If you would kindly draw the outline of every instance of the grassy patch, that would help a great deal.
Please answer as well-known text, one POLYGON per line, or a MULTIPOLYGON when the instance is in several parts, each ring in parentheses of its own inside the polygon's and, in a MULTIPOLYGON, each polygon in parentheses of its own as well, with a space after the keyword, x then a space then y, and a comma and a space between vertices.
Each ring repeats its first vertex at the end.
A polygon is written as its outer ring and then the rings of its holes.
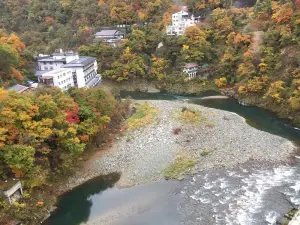
POLYGON ((164 177, 167 179, 175 179, 180 180, 184 179, 181 177, 186 174, 191 173, 193 169, 197 162, 197 160, 195 160, 187 156, 178 155, 173 163, 168 166, 164 169, 164 177))
POLYGON ((207 121, 207 119, 200 110, 192 110, 185 107, 178 113, 177 114, 177 118, 183 123, 195 124, 199 124, 207 121))
POLYGON ((136 111, 127 121, 127 126, 128 130, 136 130, 149 124, 153 121, 153 119, 158 113, 158 109, 152 105, 148 103, 145 103, 137 105, 136 110, 136 111))

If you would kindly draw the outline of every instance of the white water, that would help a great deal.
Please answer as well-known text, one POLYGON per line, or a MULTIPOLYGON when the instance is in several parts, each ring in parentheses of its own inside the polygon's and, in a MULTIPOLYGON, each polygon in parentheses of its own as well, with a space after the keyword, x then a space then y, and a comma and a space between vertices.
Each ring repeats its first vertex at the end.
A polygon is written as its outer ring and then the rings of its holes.
POLYGON ((300 165, 295 165, 294 167, 288 166, 280 166, 276 168, 269 167, 263 168, 259 165, 248 165, 245 169, 244 165, 235 170, 209 172, 209 174, 199 174, 193 178, 193 184, 187 183, 186 186, 187 193, 184 194, 185 198, 184 211, 188 211, 190 216, 185 218, 188 224, 195 224, 195 220, 201 220, 201 224, 239 225, 259 225, 270 224, 275 225, 278 218, 282 216, 288 211, 294 207, 300 206, 300 165))

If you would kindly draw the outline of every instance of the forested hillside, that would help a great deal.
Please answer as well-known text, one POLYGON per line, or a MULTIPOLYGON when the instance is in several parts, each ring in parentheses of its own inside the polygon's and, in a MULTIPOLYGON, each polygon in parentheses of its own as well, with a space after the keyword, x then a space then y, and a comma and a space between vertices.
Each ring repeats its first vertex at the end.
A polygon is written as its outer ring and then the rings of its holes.
MULTIPOLYGON (((280 0, 257 0, 255 7, 237 8, 233 6, 251 5, 251 1, 245 2, 217 0, 183 0, 181 4, 187 5, 190 13, 204 16, 203 21, 196 26, 186 28, 184 36, 172 37, 166 35, 165 28, 171 21, 172 13, 179 11, 181 7, 170 0, 59 0, 0 0, 0 87, 7 87, 16 83, 23 83, 28 77, 27 63, 38 53, 50 53, 58 48, 79 50, 80 54, 97 57, 100 72, 104 77, 117 83, 137 80, 135 79, 150 81, 162 89, 183 94, 197 93, 205 89, 217 88, 247 103, 266 108, 278 113, 282 117, 291 119, 296 125, 300 124, 300 1, 280 0), (115 47, 101 42, 93 43, 94 33, 102 26, 113 26, 118 24, 127 24, 127 35, 121 45, 115 47), (182 66, 189 61, 207 65, 208 78, 200 76, 193 80, 189 80, 182 74, 182 66)), ((44 202, 43 196, 34 196, 35 190, 40 193, 54 183, 57 176, 69 172, 74 161, 79 161, 86 150, 99 137, 109 132, 108 126, 118 125, 127 110, 128 105, 119 103, 106 91, 99 89, 80 90, 74 89, 68 93, 62 92, 58 89, 38 89, 34 92, 23 95, 5 91, 0 88, 0 174, 1 178, 14 177, 21 177, 26 191, 23 202, 9 207, 4 201, 0 203, 0 218, 18 215, 18 220, 39 222, 39 218, 32 219, 32 212, 28 211, 47 208, 36 204, 37 200, 44 202), (33 192, 32 201, 28 200, 33 192)))
POLYGON ((171 86, 181 86, 193 84, 198 90, 211 87, 213 82, 220 88, 249 103, 270 109, 283 117, 292 119, 299 126, 300 96, 299 64, 300 52, 299 44, 300 14, 298 2, 288 1, 271 1, 258 1, 253 8, 225 8, 232 3, 225 1, 186 1, 190 11, 200 15, 210 12, 204 21, 195 27, 187 28, 183 37, 169 37, 165 35, 165 31, 156 23, 149 24, 145 26, 140 25, 133 28, 133 32, 119 49, 110 49, 100 44, 80 47, 82 53, 98 56, 101 63, 100 69, 107 78, 119 81, 134 79, 140 77, 152 80, 159 80, 158 85, 167 89, 171 86), (210 79, 198 79, 188 82, 181 76, 182 65, 187 62, 209 63, 210 79), (160 41, 165 45, 159 49, 154 48, 160 41))
MULTIPOLYGON (((183 64, 189 62, 209 63, 210 80, 204 80, 198 79, 191 82, 196 83, 196 89, 212 85, 216 78, 216 85, 220 88, 225 88, 236 96, 245 99, 250 103, 259 105, 279 112, 281 116, 291 118, 299 124, 300 97, 299 90, 299 62, 300 52, 299 45, 300 23, 299 2, 288 0, 273 1, 269 0, 257 1, 253 8, 236 8, 231 6, 240 5, 249 5, 249 1, 229 1, 215 0, 211 1, 197 0, 186 0, 181 3, 187 5, 190 12, 199 15, 206 15, 206 19, 197 26, 186 29, 185 35, 181 37, 170 37, 165 35, 165 27, 170 21, 172 13, 179 10, 180 6, 169 0, 121 1, 88 0, 80 1, 57 0, 47 1, 20 1, 2 0, 0 7, 1 11, 0 24, 7 33, 15 32, 21 37, 21 43, 14 33, 2 40, 15 39, 15 45, 5 43, 6 53, 8 45, 16 50, 13 55, 18 59, 23 47, 22 41, 27 47, 27 52, 34 54, 41 52, 50 52, 57 48, 70 48, 79 49, 80 53, 94 56, 98 58, 100 71, 104 77, 120 82, 138 78, 143 78, 159 81, 158 85, 162 88, 186 83, 185 77, 180 76, 183 64), (92 44, 93 33, 102 26, 116 25, 125 24, 131 25, 124 43, 116 48, 102 43, 92 44), (157 49, 158 43, 163 43, 163 47, 157 49)), ((21 82, 22 76, 15 68, 22 64, 22 60, 11 60, 11 66, 1 69, 1 73, 5 73, 2 83, 11 78, 21 82)))
POLYGON ((22 40, 32 53, 45 52, 51 52, 58 48, 76 48, 83 44, 90 43, 93 38, 93 34, 102 26, 107 26, 119 24, 130 24, 139 23, 147 21, 159 21, 162 15, 170 5, 171 0, 145 0, 141 1, 133 0, 126 1, 120 0, 113 1, 107 0, 51 0, 47 1, 39 0, 35 1, 25 0, 0 0, 0 28, 4 29, 8 32, 15 32, 20 36, 22 40))

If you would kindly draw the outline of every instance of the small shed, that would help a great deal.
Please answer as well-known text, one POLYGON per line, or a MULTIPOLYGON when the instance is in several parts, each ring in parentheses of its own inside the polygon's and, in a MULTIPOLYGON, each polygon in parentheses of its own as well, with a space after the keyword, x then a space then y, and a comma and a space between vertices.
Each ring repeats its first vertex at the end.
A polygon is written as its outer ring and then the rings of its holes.
POLYGON ((0 180, 0 194, 7 198, 8 202, 11 204, 16 201, 23 197, 23 193, 22 186, 20 180, 16 179, 10 179, 6 180, 0 180))

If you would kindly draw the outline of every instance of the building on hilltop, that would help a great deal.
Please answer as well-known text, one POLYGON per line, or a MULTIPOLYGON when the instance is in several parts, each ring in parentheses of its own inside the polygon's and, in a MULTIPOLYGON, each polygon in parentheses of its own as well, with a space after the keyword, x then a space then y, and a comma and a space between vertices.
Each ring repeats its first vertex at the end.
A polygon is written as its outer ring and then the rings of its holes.
POLYGON ((58 87, 63 90, 65 91, 72 87, 74 87, 74 83, 73 79, 72 70, 67 68, 59 68, 45 73, 41 76, 39 78, 40 83, 46 86, 54 87, 58 87))
POLYGON ((197 76, 199 67, 198 63, 193 62, 191 63, 186 63, 183 69, 183 73, 187 74, 189 79, 192 79, 196 77, 197 76))
POLYGON ((79 56, 77 52, 69 51, 64 52, 61 50, 54 53, 50 56, 44 56, 38 57, 37 62, 37 67, 36 75, 38 79, 42 85, 59 87, 63 90, 67 90, 71 87, 76 87, 80 88, 85 87, 93 87, 98 84, 101 80, 101 76, 97 72, 98 68, 96 58, 92 57, 84 56, 79 56), (69 79, 60 81, 61 74, 66 72, 66 70, 71 71, 72 83, 69 79))
POLYGON ((102 40, 106 43, 113 45, 116 45, 121 42, 124 38, 124 33, 116 29, 107 28, 103 28, 103 29, 96 33, 94 41, 102 40))
POLYGON ((195 62, 190 62, 192 63, 186 63, 183 68, 183 73, 187 75, 188 77, 188 79, 192 79, 198 76, 200 76, 202 78, 207 78, 209 75, 209 65, 206 63, 199 65, 199 64, 195 62))
POLYGON ((183 35, 187 27, 194 26, 198 23, 200 22, 200 16, 198 17, 193 16, 195 15, 191 15, 187 12, 183 10, 181 10, 181 11, 174 14, 172 14, 172 25, 167 25, 166 29, 167 35, 174 36, 179 35, 183 35))

